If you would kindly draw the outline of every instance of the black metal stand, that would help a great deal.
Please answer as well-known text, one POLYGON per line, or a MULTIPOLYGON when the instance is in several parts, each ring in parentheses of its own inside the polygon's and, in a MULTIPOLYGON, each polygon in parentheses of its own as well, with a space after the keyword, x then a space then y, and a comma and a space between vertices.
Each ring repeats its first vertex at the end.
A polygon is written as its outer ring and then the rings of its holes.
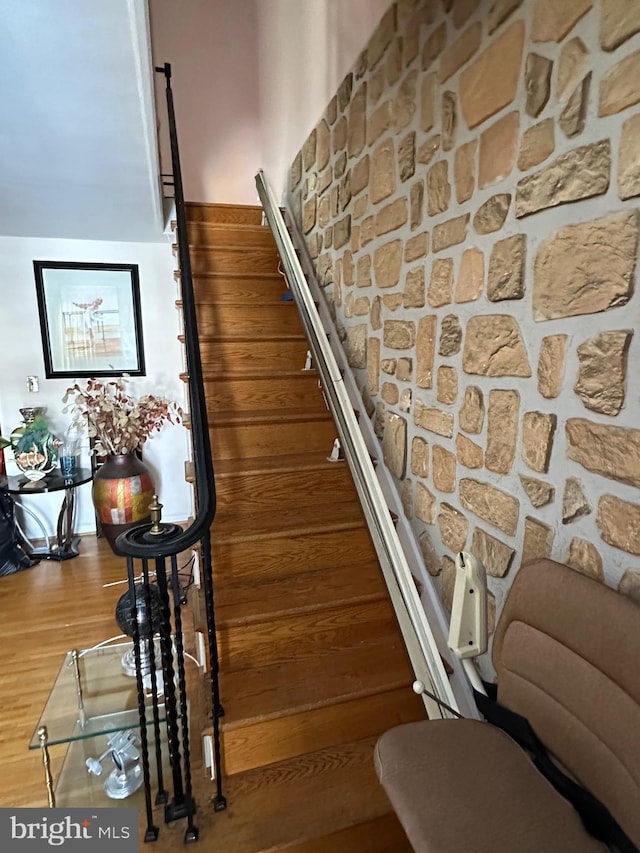
POLYGON ((36 481, 31 481, 21 475, 0 477, 0 491, 13 496, 28 496, 64 490, 64 495, 56 526, 56 540, 52 547, 34 548, 16 526, 16 537, 24 550, 32 560, 41 560, 64 561, 77 557, 79 553, 80 537, 73 534, 76 487, 92 480, 92 472, 87 469, 79 469, 70 478, 64 478, 59 471, 53 472, 36 481))

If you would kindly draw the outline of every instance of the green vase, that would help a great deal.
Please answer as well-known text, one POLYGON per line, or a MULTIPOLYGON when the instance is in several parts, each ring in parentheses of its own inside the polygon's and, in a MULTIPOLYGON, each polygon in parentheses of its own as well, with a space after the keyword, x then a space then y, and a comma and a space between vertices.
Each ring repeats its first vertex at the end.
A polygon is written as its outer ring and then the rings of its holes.
POLYGON ((58 456, 57 452, 58 440, 49 430, 45 417, 46 407, 26 407, 19 409, 24 422, 12 432, 10 439, 14 452, 15 461, 18 467, 29 480, 35 481, 41 479, 56 467, 58 456))

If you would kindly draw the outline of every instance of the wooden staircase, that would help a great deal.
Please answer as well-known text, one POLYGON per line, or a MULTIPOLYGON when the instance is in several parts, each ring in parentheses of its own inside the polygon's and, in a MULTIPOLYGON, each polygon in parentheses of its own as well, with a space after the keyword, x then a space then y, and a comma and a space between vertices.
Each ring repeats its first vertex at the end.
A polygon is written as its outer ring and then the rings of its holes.
POLYGON ((261 224, 261 208, 188 204, 189 229, 205 387, 216 477, 218 508, 212 531, 216 615, 221 669, 224 792, 230 807, 212 819, 212 849, 242 853, 283 850, 310 853, 350 851, 411 851, 374 773, 373 750, 377 736, 395 724, 424 718, 424 706, 411 690, 412 672, 346 462, 327 461, 337 434, 314 370, 304 370, 307 345, 294 302, 281 299, 286 292, 271 234, 261 224))

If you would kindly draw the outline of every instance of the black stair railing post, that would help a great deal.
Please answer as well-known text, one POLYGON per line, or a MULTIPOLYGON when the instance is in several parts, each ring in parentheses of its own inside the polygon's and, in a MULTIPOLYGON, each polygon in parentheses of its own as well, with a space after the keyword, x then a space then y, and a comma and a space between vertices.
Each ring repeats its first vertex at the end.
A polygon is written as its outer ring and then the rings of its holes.
POLYGON ((147 825, 144 838, 145 842, 156 841, 158 836, 158 827, 153 824, 153 813, 151 799, 151 789, 145 702, 144 688, 141 665, 140 642, 140 633, 138 621, 138 607, 136 597, 136 589, 133 558, 127 556, 127 575, 131 607, 130 614, 130 623, 132 627, 132 639, 135 661, 137 694, 140 730, 141 757, 145 798, 145 806, 147 825))
MULTIPOLYGON (((153 720, 155 747, 156 769, 157 782, 156 805, 165 804, 168 800, 168 793, 164 786, 164 778, 158 696, 157 669, 161 662, 156 660, 155 635, 155 626, 151 617, 150 622, 149 652, 150 681, 153 700, 153 720)), ((148 563, 148 559, 142 559, 142 580, 145 598, 146 614, 152 614, 152 605, 148 563)))
POLYGON ((213 750, 214 772, 216 784, 216 796, 214 800, 214 811, 221 811, 227 808, 227 803, 222 790, 222 781, 220 735, 220 719, 224 714, 224 709, 220 701, 219 680, 219 658, 216 633, 214 594, 212 579, 212 568, 210 559, 211 547, 209 530, 203 535, 202 544, 202 573, 205 598, 205 605, 207 624, 207 635, 210 667, 211 699, 213 735, 213 750))
POLYGON ((183 724, 181 726, 183 763, 184 761, 185 805, 187 812, 187 829, 185 835, 185 842, 197 841, 198 835, 198 830, 193 821, 193 815, 195 811, 195 803, 193 799, 190 757, 189 728, 187 724, 188 718, 188 706, 186 688, 186 677, 183 640, 181 610, 181 601, 182 595, 180 585, 176 555, 171 555, 171 576, 174 611, 175 643, 178 683, 180 718, 183 724))
POLYGON ((171 615, 169 604, 169 593, 166 572, 165 557, 156 558, 155 564, 160 603, 160 621, 159 628, 164 684, 165 707, 168 745, 170 764, 173 782, 173 799, 165 807, 165 820, 169 822, 187 815, 188 811, 184 794, 179 737, 178 716, 173 658, 171 615))

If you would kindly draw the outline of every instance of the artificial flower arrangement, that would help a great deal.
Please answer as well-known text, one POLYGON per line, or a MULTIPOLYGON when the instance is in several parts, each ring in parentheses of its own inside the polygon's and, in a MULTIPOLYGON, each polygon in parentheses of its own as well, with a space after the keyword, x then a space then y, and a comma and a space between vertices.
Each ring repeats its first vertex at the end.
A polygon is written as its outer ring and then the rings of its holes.
POLYGON ((12 449, 17 466, 32 479, 39 479, 54 468, 57 462, 57 452, 60 442, 50 431, 45 415, 46 407, 29 408, 19 409, 24 419, 24 424, 14 429, 8 439, 0 436, 0 451, 8 447, 12 449))
POLYGON ((106 382, 92 377, 81 385, 77 382, 68 388, 62 400, 68 404, 63 411, 72 413, 72 426, 79 430, 84 427, 93 441, 93 450, 99 456, 133 454, 155 433, 159 432, 166 423, 181 423, 183 412, 178 404, 163 397, 149 394, 136 398, 127 390, 128 374, 106 382))

